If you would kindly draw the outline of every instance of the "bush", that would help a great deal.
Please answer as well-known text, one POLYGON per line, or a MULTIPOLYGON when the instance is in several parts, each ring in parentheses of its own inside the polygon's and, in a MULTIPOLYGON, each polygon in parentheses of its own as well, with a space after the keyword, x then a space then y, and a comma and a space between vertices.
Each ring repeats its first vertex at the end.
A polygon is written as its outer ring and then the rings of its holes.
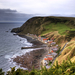
POLYGON ((4 75, 5 72, 2 72, 2 69, 0 69, 0 75, 4 75))
MULTIPOLYGON (((15 67, 11 68, 11 71, 9 71, 8 70, 7 75, 75 75, 75 63, 74 62, 72 63, 69 58, 67 61, 64 60, 61 65, 58 65, 58 61, 57 60, 56 65, 51 66, 51 68, 50 69, 46 69, 46 67, 41 67, 41 70, 37 70, 33 68, 35 67, 33 67, 32 71, 29 72, 29 71, 21 69, 20 68, 15 71, 15 67)), ((4 75, 4 71, 3 73, 1 68, 0 70, 0 75, 4 75)))

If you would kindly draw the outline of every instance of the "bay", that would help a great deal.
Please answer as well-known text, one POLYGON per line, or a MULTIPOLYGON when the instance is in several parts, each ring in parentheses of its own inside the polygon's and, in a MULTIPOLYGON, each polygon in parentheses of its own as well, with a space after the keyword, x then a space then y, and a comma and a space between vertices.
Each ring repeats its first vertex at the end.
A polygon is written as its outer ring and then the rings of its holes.
POLYGON ((21 50, 21 47, 26 47, 24 46, 28 47, 32 46, 32 43, 29 43, 26 38, 19 37, 18 35, 13 35, 13 33, 11 33, 11 29, 22 26, 22 24, 25 22, 0 22, 0 68, 4 69, 2 70, 6 72, 7 71, 11 68, 9 67, 13 67, 16 66, 16 69, 20 67, 21 66, 17 65, 14 61, 13 63, 13 59, 14 57, 22 55, 29 51, 32 51, 34 49, 27 50, 29 49, 25 50, 21 50))

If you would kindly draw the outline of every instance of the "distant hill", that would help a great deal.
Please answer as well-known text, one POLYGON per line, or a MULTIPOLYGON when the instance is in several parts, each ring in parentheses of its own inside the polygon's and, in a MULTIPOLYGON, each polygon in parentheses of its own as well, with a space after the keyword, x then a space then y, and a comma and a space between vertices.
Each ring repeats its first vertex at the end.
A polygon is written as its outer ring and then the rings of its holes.
POLYGON ((30 18, 34 16, 31 14, 26 14, 20 13, 15 10, 5 9, 0 9, 0 22, 5 22, 3 21, 7 22, 5 21, 9 22, 7 21, 26 21, 30 18))

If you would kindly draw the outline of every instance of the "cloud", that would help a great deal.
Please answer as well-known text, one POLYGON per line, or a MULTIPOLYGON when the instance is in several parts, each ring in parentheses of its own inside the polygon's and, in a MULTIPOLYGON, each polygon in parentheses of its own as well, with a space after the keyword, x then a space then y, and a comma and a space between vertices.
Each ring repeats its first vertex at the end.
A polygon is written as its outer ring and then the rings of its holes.
POLYGON ((36 13, 41 14, 49 15, 52 14, 75 14, 75 9, 74 11, 75 7, 75 0, 3 0, 1 1, 0 2, 0 8, 8 9, 6 8, 8 8, 16 10, 19 12, 30 14, 38 14, 36 13))
POLYGON ((34 15, 25 14, 19 13, 15 10, 5 9, 0 9, 0 22, 3 21, 25 21, 33 16, 34 15))

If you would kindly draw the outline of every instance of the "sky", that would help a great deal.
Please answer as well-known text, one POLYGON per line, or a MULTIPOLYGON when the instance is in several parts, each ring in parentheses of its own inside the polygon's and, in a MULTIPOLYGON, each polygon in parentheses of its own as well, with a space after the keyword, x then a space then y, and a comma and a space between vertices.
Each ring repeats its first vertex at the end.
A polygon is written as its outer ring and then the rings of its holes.
POLYGON ((75 14, 75 0, 0 0, 0 9, 8 9, 15 10, 21 13, 30 14, 45 15, 50 16, 48 15, 53 15, 57 14, 62 15, 70 15, 75 14))
POLYGON ((24 22, 28 20, 30 18, 34 16, 30 14, 25 14, 17 12, 16 10, 4 9, 0 9, 0 23, 3 22, 24 22))

